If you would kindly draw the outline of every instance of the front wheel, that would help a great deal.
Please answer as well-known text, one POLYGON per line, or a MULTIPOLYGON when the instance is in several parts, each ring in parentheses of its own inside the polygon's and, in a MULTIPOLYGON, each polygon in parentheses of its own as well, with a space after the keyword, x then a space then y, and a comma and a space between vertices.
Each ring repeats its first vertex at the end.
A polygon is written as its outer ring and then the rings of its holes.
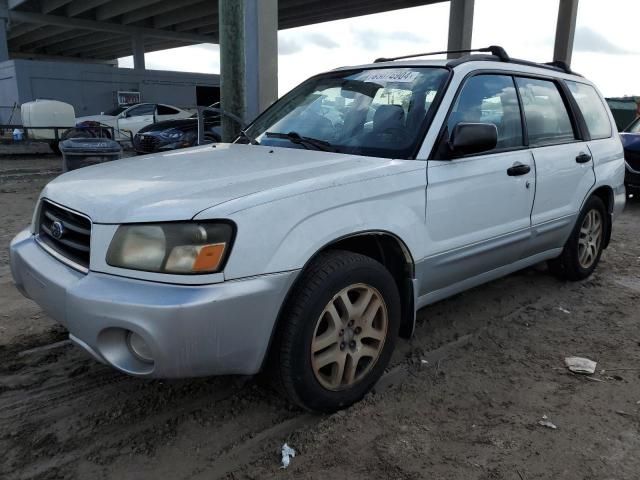
POLYGON ((599 262, 603 249, 605 238, 607 215, 606 207, 599 197, 593 196, 587 201, 580 214, 571 235, 566 244, 560 257, 549 262, 549 266, 552 272, 562 278, 574 281, 582 280, 591 275, 599 262))
POLYGON ((276 381, 292 401, 309 410, 330 412, 347 407, 361 399, 373 386, 382 374, 389 361, 395 345, 400 321, 400 297, 394 279, 385 267, 371 258, 355 253, 337 250, 320 254, 306 270, 295 288, 284 310, 278 337, 273 352, 276 381))

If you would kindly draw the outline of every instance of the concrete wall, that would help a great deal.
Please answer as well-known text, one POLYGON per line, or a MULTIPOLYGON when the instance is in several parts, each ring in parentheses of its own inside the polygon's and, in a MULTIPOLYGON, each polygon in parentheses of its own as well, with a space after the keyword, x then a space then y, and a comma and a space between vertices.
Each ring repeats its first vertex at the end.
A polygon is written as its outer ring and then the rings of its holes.
MULTIPOLYGON (((116 106, 115 92, 119 90, 140 91, 143 102, 159 102, 192 109, 196 104, 196 86, 219 86, 219 75, 161 71, 124 69, 99 64, 54 62, 27 60, 11 60, 0 64, 0 106, 9 106, 16 102, 20 104, 37 99, 54 99, 72 104, 76 111, 76 116, 98 114, 116 106)), ((7 109, 0 107, 0 123, 8 120, 7 109)))

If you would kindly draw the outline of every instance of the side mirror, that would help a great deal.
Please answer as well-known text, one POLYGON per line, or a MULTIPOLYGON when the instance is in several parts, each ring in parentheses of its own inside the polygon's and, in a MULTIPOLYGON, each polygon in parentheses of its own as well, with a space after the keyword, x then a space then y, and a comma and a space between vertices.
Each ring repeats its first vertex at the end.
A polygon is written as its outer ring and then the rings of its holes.
POLYGON ((497 129, 495 125, 490 123, 466 123, 462 122, 455 125, 450 135, 449 146, 451 156, 455 158, 467 155, 484 152, 494 149, 497 145, 498 137, 497 129))

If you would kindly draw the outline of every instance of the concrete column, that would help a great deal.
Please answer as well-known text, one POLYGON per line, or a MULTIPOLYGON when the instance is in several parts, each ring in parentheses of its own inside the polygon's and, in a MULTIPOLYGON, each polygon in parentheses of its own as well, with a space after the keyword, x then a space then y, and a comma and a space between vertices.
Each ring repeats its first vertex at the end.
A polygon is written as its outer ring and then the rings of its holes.
POLYGON ((8 11, 7 4, 6 0, 0 0, 0 62, 9 60, 8 45, 8 38, 7 34, 8 26, 8 11))
POLYGON ((278 0, 245 0, 245 17, 244 21, 245 37, 245 55, 246 93, 245 120, 250 121, 275 101, 278 96, 278 44, 277 40, 278 28, 278 0))
MULTIPOLYGON (((277 0, 219 0, 219 34, 221 70, 221 103, 223 109, 247 121, 251 120, 277 98, 277 0)), ((226 116, 223 120, 223 140, 228 141, 234 138, 240 127, 226 116)))
MULTIPOLYGON (((450 11, 448 41, 448 50, 463 50, 471 48, 473 28, 474 8, 475 0, 450 0, 450 11)), ((448 55, 448 58, 457 58, 462 55, 454 53, 448 55)))
POLYGON ((132 36, 132 49, 133 55, 134 69, 139 70, 145 70, 145 51, 144 38, 141 33, 137 33, 132 36))
POLYGON ((571 64, 575 33, 578 6, 579 0, 560 0, 557 21, 555 42, 554 51, 554 61, 561 61, 569 65, 571 64))

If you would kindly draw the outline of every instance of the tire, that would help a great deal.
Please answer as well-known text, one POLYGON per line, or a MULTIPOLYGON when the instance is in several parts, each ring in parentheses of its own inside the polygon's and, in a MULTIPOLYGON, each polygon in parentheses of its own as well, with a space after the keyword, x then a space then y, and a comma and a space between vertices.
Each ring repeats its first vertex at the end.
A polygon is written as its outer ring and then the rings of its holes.
POLYGON ((220 141, 220 139, 213 134, 207 133, 205 133, 203 138, 204 138, 205 143, 209 144, 210 143, 219 143, 220 141))
POLYGON ((49 144, 50 148, 55 155, 60 156, 61 156, 61 151, 59 147, 59 143, 55 141, 51 141, 49 144))
POLYGON ((548 262, 550 271, 560 278, 572 281, 580 281, 590 276, 598 265, 603 249, 607 227, 608 217, 606 207, 599 197, 591 196, 581 211, 573 230, 565 245, 562 253, 559 257, 548 262), (599 234, 592 230, 590 225, 598 225, 597 230, 599 234))
POLYGON ((323 412, 332 412, 349 406, 358 401, 374 386, 388 364, 395 346, 400 323, 400 296, 394 279, 384 266, 369 257, 346 251, 335 250, 322 253, 308 266, 294 288, 285 306, 271 353, 271 375, 277 386, 291 401, 307 410, 323 412), (347 299, 354 314, 350 316, 343 297, 347 299), (331 357, 339 360, 320 367, 331 357))

